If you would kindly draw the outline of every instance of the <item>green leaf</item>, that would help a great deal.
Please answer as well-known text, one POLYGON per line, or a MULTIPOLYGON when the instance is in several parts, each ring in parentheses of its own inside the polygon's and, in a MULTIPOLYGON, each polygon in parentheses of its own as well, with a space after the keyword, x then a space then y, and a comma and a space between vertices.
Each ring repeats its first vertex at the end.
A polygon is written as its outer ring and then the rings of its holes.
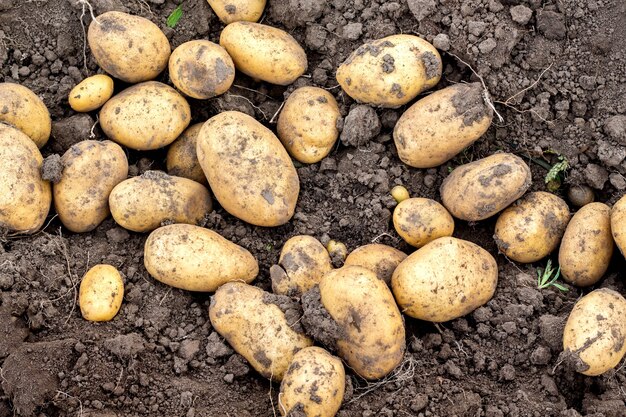
POLYGON ((564 292, 570 291, 569 290, 569 289, 558 283, 553 283, 552 285, 558 289, 564 292))
POLYGON ((182 7, 182 3, 181 2, 172 12, 168 17, 166 23, 168 27, 173 28, 177 25, 179 21, 182 17, 183 13, 182 7))
POLYGON ((561 175, 569 168, 569 164, 567 160, 562 155, 559 158, 560 161, 553 165, 545 177, 545 184, 554 183, 558 183, 560 186, 561 180, 561 175))

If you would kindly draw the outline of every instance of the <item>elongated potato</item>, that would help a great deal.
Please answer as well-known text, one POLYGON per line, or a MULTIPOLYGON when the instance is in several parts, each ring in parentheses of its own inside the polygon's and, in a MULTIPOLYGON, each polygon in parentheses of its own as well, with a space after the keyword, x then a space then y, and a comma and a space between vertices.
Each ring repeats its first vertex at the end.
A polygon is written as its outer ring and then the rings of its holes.
POLYGON ((198 135, 204 123, 197 123, 187 128, 169 147, 166 158, 166 164, 167 170, 170 175, 182 177, 190 179, 204 185, 208 184, 206 177, 198 160, 196 149, 198 135))
POLYGON ((112 320, 118 313, 123 301, 124 293, 124 283, 122 277, 117 269, 110 265, 99 264, 93 267, 86 273, 81 282, 79 292, 79 304, 83 318, 89 321, 101 322, 112 320))
POLYGON ((114 83, 112 78, 104 74, 98 74, 87 78, 82 81, 71 90, 69 94, 69 103, 72 109, 78 112, 87 112, 95 110, 99 108, 109 100, 113 94, 114 90, 114 83))
POLYGON ((622 196, 615 204, 611 210, 610 216, 611 224, 611 229, 613 237, 617 246, 623 255, 626 256, 626 196, 622 196))
POLYGON ((215 232, 201 227, 187 224, 174 224, 158 228, 152 232, 146 241, 144 251, 144 263, 147 271, 157 280, 167 285, 186 290, 193 291, 213 292, 226 282, 235 281, 251 282, 258 274, 259 269, 257 261, 250 252, 224 238, 215 232))
POLYGON ((440 237, 448 236, 452 236, 454 229, 454 221, 452 217, 445 207, 433 200, 425 198, 409 198, 399 203, 394 210, 393 215, 393 219, 394 227, 396 231, 404 241, 413 246, 419 248, 432 241, 440 237))
POLYGON ((387 245, 379 244, 369 244, 360 247, 351 252, 345 260, 344 266, 360 266, 370 270, 376 273, 377 277, 383 281, 388 285, 390 285, 392 275, 396 268, 407 256, 404 252, 387 245))
POLYGON ((48 141, 51 131, 51 120, 49 112, 42 100, 33 92, 28 88, 18 84, 10 83, 0 83, 0 122, 4 122, 15 127, 27 135, 36 144, 38 148, 42 148, 48 141))
POLYGON ((223 23, 228 24, 238 21, 242 21, 257 22, 262 15, 266 4, 266 0, 208 0, 209 5, 218 17, 223 23))

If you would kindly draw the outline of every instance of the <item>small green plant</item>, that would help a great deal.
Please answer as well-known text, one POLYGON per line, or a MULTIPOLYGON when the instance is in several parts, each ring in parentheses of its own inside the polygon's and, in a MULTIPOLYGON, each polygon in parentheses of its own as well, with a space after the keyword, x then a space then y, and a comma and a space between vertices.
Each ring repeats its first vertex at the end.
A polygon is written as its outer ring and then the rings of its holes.
POLYGON ((558 155, 558 162, 553 165, 549 170, 545 177, 545 182, 549 191, 553 192, 557 190, 561 185, 564 179, 565 173, 568 168, 569 170, 569 163, 567 159, 562 155, 558 155))
POLYGON ((183 2, 176 7, 168 17, 166 23, 168 27, 173 28, 177 25, 179 21, 182 17, 183 16, 183 12, 182 8, 183 2))
POLYGON ((560 266, 555 270, 552 265, 552 261, 548 259, 545 269, 538 268, 537 271, 538 278, 537 282, 538 286, 538 289, 543 289, 548 288, 552 286, 564 292, 568 291, 568 289, 560 283, 556 282, 560 275, 560 266))

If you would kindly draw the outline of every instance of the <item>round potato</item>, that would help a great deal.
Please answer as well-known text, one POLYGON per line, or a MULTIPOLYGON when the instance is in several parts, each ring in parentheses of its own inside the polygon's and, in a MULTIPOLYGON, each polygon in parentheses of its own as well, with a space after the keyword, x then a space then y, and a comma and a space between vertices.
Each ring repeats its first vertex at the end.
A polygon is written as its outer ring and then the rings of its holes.
POLYGON ((469 221, 479 221, 490 217, 501 211, 523 195, 532 183, 530 168, 522 159, 515 155, 507 153, 499 153, 458 167, 443 181, 440 191, 443 204, 454 217, 469 221))
POLYGON ((567 192, 567 196, 569 200, 573 205, 577 207, 581 207, 585 205, 593 202, 595 198, 594 192, 592 188, 586 185, 577 184, 570 187, 567 192))
POLYGON ((87 78, 82 81, 71 90, 69 96, 69 103, 72 109, 78 112, 87 112, 95 110, 101 107, 110 99, 113 94, 114 88, 114 83, 112 78, 104 74, 98 74, 87 78))
POLYGON ((43 161, 42 155, 33 141, 26 134, 15 128, 0 122, 0 227, 13 231, 25 233, 31 233, 40 229, 44 222, 49 211, 52 198, 50 184, 42 179, 40 171, 43 161))
POLYGON ((4 122, 15 127, 27 135, 36 144, 38 148, 42 148, 48 141, 51 131, 51 119, 47 108, 41 99, 28 88, 17 84, 4 82, 6 83, 0 83, 0 122, 4 122))
POLYGON ((616 244, 623 255, 626 256, 626 195, 620 198, 615 204, 611 210, 610 217, 612 234, 616 244))
POLYGON ((610 208, 601 202, 587 204, 574 214, 564 233, 559 251, 559 262, 561 274, 564 280, 574 285, 583 287, 595 284, 602 278, 607 269, 613 253, 614 243, 611 231, 610 208))
POLYGON ((419 100, 403 113, 395 126, 393 135, 399 158, 407 165, 418 168, 427 168, 438 167, 451 159, 482 136, 490 126, 494 111, 485 103, 482 84, 477 82, 470 84, 456 84, 437 91, 419 100))
POLYGON ((567 320, 563 337, 563 347, 566 357, 569 356, 573 361, 576 371, 589 376, 596 376, 616 367, 626 354, 626 299, 617 292, 606 288, 602 288, 593 291, 580 299, 575 305, 567 320))
POLYGON ((116 11, 109 11, 98 16, 89 26, 87 38, 89 46, 99 66, 114 77, 129 83, 136 83, 154 79, 166 68, 171 51, 168 39, 158 26, 149 20, 142 17, 116 11))
POLYGON ((299 323, 301 310, 298 303, 285 296, 275 295, 241 282, 230 282, 221 286, 212 298, 209 310, 210 321, 215 330, 230 343, 233 349, 247 359, 255 370, 265 377, 275 381, 282 381, 294 356, 299 350, 312 345, 313 341, 303 333, 299 323))
POLYGON ((279 401, 279 408, 282 416, 292 415, 299 411, 303 416, 334 417, 338 411, 342 403, 345 390, 345 371, 341 360, 319 347, 312 346, 303 349, 296 353, 280 386, 279 401))
POLYGON ((169 147, 166 158, 166 164, 167 170, 170 175, 187 178, 202 184, 208 184, 206 177, 198 160, 196 149, 198 135, 204 123, 197 123, 187 128, 169 147))
POLYGON ((419 248, 432 241, 440 237, 448 236, 452 236, 454 229, 454 221, 452 217, 445 207, 433 200, 426 198, 409 198, 398 204, 394 210, 393 215, 393 223, 396 231, 404 241, 413 246, 419 248))
POLYGON ((396 269, 392 278, 392 289, 398 304, 404 313, 417 319, 435 322, 443 322, 462 317, 488 302, 494 294, 498 279, 498 270, 496 261, 486 250, 471 242, 451 237, 443 237, 429 243, 406 258, 396 269))
POLYGON ((282 30, 262 24, 238 21, 230 24, 225 27, 220 36, 220 45, 224 47, 232 58, 237 69, 250 77, 279 85, 290 85, 305 72, 308 66, 306 54, 302 48, 292 36, 282 30))
POLYGON ((266 0, 208 0, 209 5, 218 17, 223 23, 228 24, 239 21, 257 22, 262 15, 266 4, 266 0))
POLYGON ((210 194, 206 187, 189 179, 171 176, 159 171, 147 171, 143 175, 131 178, 122 182, 115 187, 110 194, 109 199, 110 210, 115 221, 121 226, 129 230, 137 232, 149 232, 167 223, 199 224, 212 209, 212 204, 210 194))
POLYGON ((124 283, 121 275, 116 268, 110 265, 99 264, 93 267, 86 273, 81 282, 79 292, 79 304, 83 318, 89 321, 99 322, 110 321, 117 315, 122 304, 124 293, 124 283))
POLYGON ((344 266, 361 266, 374 272, 380 280, 384 281, 388 285, 390 285, 392 275, 396 268, 407 256, 404 252, 389 246, 381 244, 368 244, 358 248, 349 254, 345 260, 344 266))
POLYGON ((187 224, 173 224, 156 229, 150 234, 145 244, 144 253, 144 262, 146 269, 156 280, 173 287, 191 291, 213 292, 226 282, 235 281, 251 282, 258 274, 259 269, 257 261, 250 252, 224 238, 215 232, 201 227, 187 224))
POLYGON ((294 213, 299 191, 299 181, 297 172, 287 152, 273 133, 253 118, 243 113, 232 111, 227 111, 214 116, 205 123, 197 137, 197 153, 200 164, 217 199, 223 208, 232 215, 253 225, 270 227, 284 224, 290 220, 294 213))

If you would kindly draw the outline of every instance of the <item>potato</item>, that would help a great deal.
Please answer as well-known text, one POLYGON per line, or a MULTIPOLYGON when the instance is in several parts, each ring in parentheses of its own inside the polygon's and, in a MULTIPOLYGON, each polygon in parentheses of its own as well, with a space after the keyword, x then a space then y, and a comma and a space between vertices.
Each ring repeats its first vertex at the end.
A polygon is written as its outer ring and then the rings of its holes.
POLYGON ((575 305, 566 322, 563 338, 563 348, 566 355, 573 359, 576 371, 589 376, 596 376, 616 367, 620 362, 626 353, 626 299, 617 292, 606 288, 602 288, 593 291, 580 299, 575 305))
POLYGON ((82 81, 71 90, 69 96, 69 103, 72 109, 78 112, 89 112, 97 109, 104 105, 109 100, 113 94, 114 88, 114 83, 112 78, 104 74, 98 74, 87 78, 82 81))
POLYGON ((239 21, 227 25, 223 30, 220 36, 220 45, 224 47, 232 58, 237 69, 250 77, 279 85, 290 85, 305 72, 308 66, 306 54, 302 48, 293 37, 283 30, 258 23, 244 22, 239 21))
POLYGON ((89 26, 87 38, 91 50, 99 66, 114 77, 129 83, 136 83, 154 79, 166 68, 171 51, 169 41, 160 28, 149 20, 142 17, 116 11, 109 11, 98 16, 89 26))
POLYGON ((358 248, 349 254, 345 260, 344 266, 354 265, 363 267, 375 273, 379 279, 390 285, 391 278, 393 273, 396 268, 407 256, 404 252, 389 246, 381 244, 368 244, 358 248))
POLYGON ((418 36, 399 34, 368 42, 356 49, 337 70, 336 78, 345 92, 356 101, 384 107, 396 108, 411 101, 421 92, 433 87, 440 80, 442 72, 442 63, 440 55, 432 45, 418 36))
POLYGON ((594 201, 595 197, 593 189, 586 185, 576 184, 569 187, 567 192, 567 196, 569 200, 573 205, 577 207, 581 207, 594 201))
POLYGON ((334 417, 338 411, 342 403, 345 390, 345 372, 341 360, 319 347, 312 346, 303 349, 296 353, 280 386, 279 401, 279 409, 282 415, 292 415, 299 411, 303 416, 334 417))
POLYGON ((205 123, 197 137, 197 153, 200 164, 217 199, 224 209, 232 215, 253 225, 270 227, 285 224, 293 216, 299 192, 299 181, 297 173, 287 152, 273 133, 250 116, 236 111, 227 111, 214 116, 205 123))
POLYGON ((523 195, 530 186, 532 181, 530 168, 522 159, 515 155, 508 153, 499 153, 458 167, 443 181, 440 191, 443 204, 454 217, 469 221, 479 221, 495 215, 523 195))
POLYGON ((597 202, 585 205, 574 214, 564 233, 559 251, 559 263, 561 270, 561 274, 564 280, 574 285, 583 287, 595 284, 602 278, 607 269, 613 253, 614 243, 611 231, 610 208, 602 203, 597 202))
POLYGON ((13 126, 25 133, 36 144, 38 148, 42 148, 48 141, 51 131, 51 119, 47 108, 41 99, 33 92, 26 87, 17 84, 4 82, 6 83, 0 83, 0 122, 4 122, 13 126))
POLYGON ((305 235, 291 237, 284 245, 281 252, 278 265, 273 265, 270 269, 270 273, 272 281, 272 291, 277 294, 286 295, 294 297, 298 297, 319 283, 323 275, 333 269, 329 253, 323 245, 314 237, 305 235))
POLYGON ((223 23, 228 24, 238 21, 242 21, 257 22, 262 15, 266 4, 266 0, 208 0, 209 5, 218 17, 223 23))
POLYGON ((87 140, 74 144, 62 157, 63 170, 61 180, 53 185, 54 205, 61 221, 66 228, 73 232, 79 233, 93 230, 110 214, 109 203, 109 195, 115 186, 126 179, 128 174, 128 163, 125 153, 121 147, 112 141, 101 141, 87 140))
POLYGON ((402 114, 395 126, 393 135, 399 158, 407 165, 418 168, 427 168, 438 167, 451 159, 482 136, 490 126, 494 111, 485 103, 482 84, 477 82, 470 84, 456 84, 437 91, 419 100, 402 114))
POLYGON ((198 160, 196 149, 198 135, 204 123, 197 123, 187 128, 169 147, 166 158, 166 164, 167 170, 170 175, 182 177, 190 179, 204 185, 208 184, 206 177, 198 160))
POLYGON ((286 101, 277 121, 277 132, 279 138, 291 156, 300 162, 310 164, 318 162, 328 155, 332 149, 339 135, 337 123, 341 116, 338 105, 332 94, 318 87, 302 87, 295 90, 286 101))
POLYGON ((115 221, 121 226, 129 230, 137 232, 149 232, 168 222, 194 224, 200 223, 213 208, 209 191, 202 185, 186 178, 171 176, 159 171, 146 171, 143 175, 126 180, 117 185, 110 194, 109 200, 110 210, 115 221))
POLYGON ((5 228, 11 231, 26 233, 31 233, 40 229, 44 222, 48 213, 52 198, 50 184, 42 179, 40 172, 43 161, 42 155, 33 141, 26 134, 15 128, 0 122, 0 228, 5 228))
POLYGON ((486 250, 471 242, 451 237, 442 237, 427 244, 406 258, 396 269, 392 278, 392 289, 398 304, 404 313, 414 318, 434 322, 444 322, 464 316, 488 302, 494 294, 498 279, 498 270, 496 261, 486 250))
POLYGON ((124 283, 122 277, 116 268, 110 265, 100 264, 93 267, 86 273, 81 282, 79 292, 79 304, 83 318, 89 321, 102 322, 112 320, 118 313, 122 304, 124 293, 124 283))
POLYGON ((190 291, 214 292, 226 282, 235 281, 251 282, 258 274, 259 269, 257 261, 249 251, 231 242, 213 231, 197 226, 185 224, 173 224, 156 229, 150 234, 145 244, 144 253, 144 263, 147 271, 157 280, 167 285, 190 291))
POLYGON ((410 195, 408 191, 404 186, 400 185, 396 185, 391 189, 390 193, 396 202, 399 203, 410 198, 410 195))
POLYGON ((247 359, 255 370, 265 377, 275 381, 281 381, 294 357, 299 350, 312 345, 313 341, 303 333, 299 323, 300 318, 299 305, 287 297, 275 295, 241 282, 230 282, 221 286, 212 298, 209 310, 210 321, 215 330, 230 343, 233 349, 247 359))
POLYGON ((610 217, 612 234, 617 246, 623 255, 626 256, 626 195, 620 198, 615 204, 611 210, 610 217))
POLYGON ((432 241, 440 237, 448 236, 452 236, 454 229, 454 221, 452 217, 445 207, 433 200, 426 198, 410 198, 398 204, 394 210, 393 215, 393 219, 394 227, 396 231, 404 241, 413 246, 419 248, 432 241))

